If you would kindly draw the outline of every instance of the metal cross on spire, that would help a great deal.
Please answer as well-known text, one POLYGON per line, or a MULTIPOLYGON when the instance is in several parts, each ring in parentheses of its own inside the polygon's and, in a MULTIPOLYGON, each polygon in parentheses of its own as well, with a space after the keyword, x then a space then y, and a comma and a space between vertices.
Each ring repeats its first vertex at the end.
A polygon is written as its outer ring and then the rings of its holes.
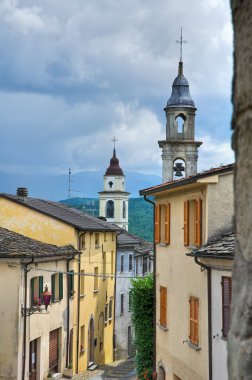
POLYGON ((115 138, 115 135, 111 141, 114 143, 114 150, 115 148, 115 143, 119 140, 115 138))
POLYGON ((183 58, 182 56, 183 48, 183 44, 184 44, 188 42, 185 40, 183 40, 183 36, 182 27, 181 28, 181 33, 180 40, 175 40, 177 41, 175 42, 180 44, 180 61, 181 63, 183 58))

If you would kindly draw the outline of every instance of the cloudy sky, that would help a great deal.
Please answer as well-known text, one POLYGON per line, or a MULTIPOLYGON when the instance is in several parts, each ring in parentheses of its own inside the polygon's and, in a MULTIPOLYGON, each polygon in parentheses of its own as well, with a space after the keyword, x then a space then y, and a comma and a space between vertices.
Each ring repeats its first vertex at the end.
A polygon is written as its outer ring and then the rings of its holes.
POLYGON ((0 172, 65 174, 70 166, 73 172, 106 167, 112 152, 112 139, 114 135, 118 138, 117 152, 125 172, 136 171, 161 175, 161 152, 156 141, 165 138, 165 115, 163 109, 170 95, 172 82, 176 75, 179 56, 179 47, 175 42, 179 37, 181 25, 183 26, 184 38, 189 41, 184 47, 184 72, 190 84, 190 91, 198 109, 196 121, 196 138, 205 142, 200 149, 199 170, 234 161, 230 146, 230 138, 232 59, 232 31, 230 17, 229 0, 88 0, 0 0, 0 121, 1 125, 0 152, 0 172))

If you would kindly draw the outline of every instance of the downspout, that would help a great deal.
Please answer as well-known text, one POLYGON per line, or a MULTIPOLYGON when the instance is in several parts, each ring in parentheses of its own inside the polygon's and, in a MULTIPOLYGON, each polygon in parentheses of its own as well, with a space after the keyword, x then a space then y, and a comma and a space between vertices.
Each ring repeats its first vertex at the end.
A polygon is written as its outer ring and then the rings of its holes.
POLYGON ((115 329, 116 321, 116 294, 117 274, 117 239, 118 235, 122 234, 123 232, 124 231, 120 231, 120 232, 116 234, 116 244, 115 261, 115 273, 114 290, 114 315, 113 320, 114 318, 113 335, 113 361, 115 361, 115 357, 116 341, 115 329))
POLYGON ((212 380, 212 299, 211 278, 211 267, 207 265, 200 262, 198 257, 194 256, 194 260, 196 264, 207 270, 207 283, 208 303, 208 341, 209 361, 209 380, 212 380))
POLYGON ((74 255, 71 255, 71 257, 67 259, 67 265, 66 263, 67 269, 66 267, 67 275, 67 341, 66 348, 67 346, 66 359, 66 368, 68 367, 69 363, 69 337, 70 319, 70 291, 69 287, 70 283, 69 270, 69 262, 74 259, 74 255))
POLYGON ((80 281, 81 263, 80 240, 81 236, 85 235, 87 233, 85 232, 81 233, 80 232, 78 239, 78 252, 79 250, 78 257, 78 287, 77 298, 78 296, 77 303, 77 336, 76 343, 77 347, 76 352, 76 366, 77 372, 78 374, 79 355, 79 338, 80 312, 80 281))
POLYGON ((26 355, 26 339, 27 321, 26 311, 27 307, 27 274, 29 270, 28 271, 27 266, 34 262, 34 258, 32 258, 30 262, 24 263, 24 271, 25 279, 24 277, 25 282, 24 286, 25 290, 24 299, 24 322, 23 341, 23 351, 22 360, 23 358, 22 367, 22 380, 25 380, 25 373, 26 355))
POLYGON ((153 342, 153 370, 155 373, 156 369, 156 253, 155 236, 155 232, 154 234, 155 228, 155 202, 154 202, 149 199, 148 199, 146 195, 144 195, 144 200, 152 204, 153 208, 153 272, 154 274, 153 279, 154 283, 153 296, 153 342))

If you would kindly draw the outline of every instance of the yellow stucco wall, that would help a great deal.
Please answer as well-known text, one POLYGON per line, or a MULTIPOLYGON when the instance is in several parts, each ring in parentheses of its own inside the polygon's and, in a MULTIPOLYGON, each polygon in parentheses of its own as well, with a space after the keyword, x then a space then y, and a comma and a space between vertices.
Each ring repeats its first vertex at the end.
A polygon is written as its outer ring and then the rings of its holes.
MULTIPOLYGON (((158 244, 156 248, 157 262, 157 285, 156 289, 157 303, 157 370, 160 364, 165 368, 166 374, 166 379, 173 380, 175 375, 182 379, 193 380, 204 380, 208 378, 208 362, 207 317, 207 288, 206 273, 200 271, 200 267, 195 264, 193 258, 185 256, 185 253, 191 251, 184 244, 184 203, 186 200, 203 199, 203 220, 206 214, 206 192, 203 185, 202 189, 197 191, 179 192, 169 195, 157 199, 157 203, 163 204, 169 201, 171 206, 171 238, 170 245, 158 244), (199 343, 200 351, 196 352, 187 342, 189 339, 189 296, 194 296, 199 298, 199 343), (159 326, 160 312, 160 286, 167 286, 167 331, 165 331, 159 326)), ((203 241, 206 234, 206 224, 203 222, 203 241)))
MULTIPOLYGON (((71 244, 78 249, 79 245, 79 232, 73 227, 65 223, 0 196, 0 226, 14 231, 46 243, 54 244, 59 246, 71 244)), ((101 333, 101 329, 98 330, 99 319, 102 312, 104 313, 107 294, 107 301, 112 296, 114 300, 114 287, 115 281, 113 277, 105 280, 99 278, 99 292, 94 292, 94 277, 90 276, 85 276, 85 296, 80 298, 80 328, 85 325, 85 336, 84 353, 79 352, 78 363, 78 372, 87 369, 89 348, 88 347, 88 332, 90 319, 92 315, 94 319, 94 338, 98 340, 94 352, 96 365, 111 362, 113 359, 113 339, 114 317, 104 328, 104 341, 102 350, 99 349, 99 340, 101 333)), ((95 233, 86 232, 86 248, 82 251, 81 258, 81 269, 88 273, 94 273, 94 268, 98 267, 99 274, 103 272, 103 256, 102 251, 106 251, 107 262, 107 266, 106 270, 111 274, 111 251, 114 255, 113 264, 113 273, 115 273, 116 241, 115 233, 106 233, 106 242, 104 232, 99 232, 99 248, 95 244, 95 233)), ((70 302, 73 307, 73 327, 73 344, 73 369, 77 373, 77 334, 78 276, 74 275, 74 285, 75 293, 70 302)), ((76 259, 69 268, 78 274, 78 263, 76 259)), ((114 301, 113 303, 113 317, 114 315, 114 301)))

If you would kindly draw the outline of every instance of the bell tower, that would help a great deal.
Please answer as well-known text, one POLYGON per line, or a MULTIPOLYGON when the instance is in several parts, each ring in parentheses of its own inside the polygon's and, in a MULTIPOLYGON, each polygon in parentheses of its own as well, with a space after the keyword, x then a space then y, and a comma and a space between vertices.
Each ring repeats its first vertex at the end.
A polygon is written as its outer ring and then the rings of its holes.
POLYGON ((104 178, 104 190, 99 193, 99 216, 106 218, 108 222, 111 222, 116 224, 120 227, 128 230, 128 198, 130 193, 125 191, 125 176, 120 166, 119 165, 119 161, 116 155, 115 142, 117 141, 114 136, 113 140, 114 144, 113 155, 110 161, 110 164, 105 173, 104 178))
POLYGON ((186 177, 197 173, 198 147, 203 143, 195 140, 195 116, 196 108, 193 100, 190 94, 188 81, 183 74, 182 49, 182 43, 185 42, 182 38, 182 28, 181 30, 181 38, 178 42, 181 44, 180 53, 180 60, 178 68, 178 74, 173 83, 172 88, 172 93, 164 110, 166 114, 166 139, 158 142, 161 149, 162 147, 162 158, 163 162, 162 179, 163 183, 168 182, 182 177, 186 177))

